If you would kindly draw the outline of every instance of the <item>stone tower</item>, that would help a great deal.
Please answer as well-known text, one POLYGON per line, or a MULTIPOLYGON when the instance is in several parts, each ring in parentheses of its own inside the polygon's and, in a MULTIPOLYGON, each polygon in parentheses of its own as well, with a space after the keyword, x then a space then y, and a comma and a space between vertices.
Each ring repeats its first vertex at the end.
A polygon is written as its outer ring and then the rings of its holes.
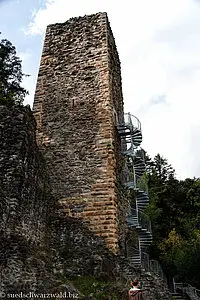
POLYGON ((37 123, 37 142, 45 157, 50 176, 50 180, 54 195, 63 206, 67 215, 83 219, 92 231, 99 236, 103 237, 108 247, 114 251, 118 251, 120 232, 123 231, 119 222, 120 214, 118 185, 120 169, 120 140, 117 134, 116 124, 123 119, 123 104, 121 82, 120 63, 112 33, 106 13, 100 13, 92 15, 71 19, 64 23, 51 25, 47 27, 37 84, 34 103, 34 113, 37 123))

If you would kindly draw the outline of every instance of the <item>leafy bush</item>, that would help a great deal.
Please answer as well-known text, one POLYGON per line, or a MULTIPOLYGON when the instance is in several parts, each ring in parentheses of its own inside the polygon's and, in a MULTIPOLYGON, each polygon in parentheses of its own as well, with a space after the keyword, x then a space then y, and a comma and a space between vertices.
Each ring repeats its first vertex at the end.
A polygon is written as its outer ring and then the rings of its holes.
POLYGON ((17 104, 22 104, 24 98, 28 93, 24 88, 20 86, 24 75, 22 72, 21 64, 21 60, 16 56, 16 51, 15 47, 11 43, 11 42, 3 38, 0 42, 0 104, 10 105, 17 104))

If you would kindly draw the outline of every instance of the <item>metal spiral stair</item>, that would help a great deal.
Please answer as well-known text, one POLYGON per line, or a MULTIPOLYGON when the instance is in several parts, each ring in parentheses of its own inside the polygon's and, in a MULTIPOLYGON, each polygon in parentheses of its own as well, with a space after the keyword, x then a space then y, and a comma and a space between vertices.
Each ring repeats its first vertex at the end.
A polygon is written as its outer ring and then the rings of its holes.
POLYGON ((127 145, 127 149, 129 149, 131 147, 135 148, 139 146, 141 144, 142 140, 141 124, 139 120, 134 116, 129 113, 125 113, 127 114, 124 114, 124 121, 120 124, 117 125, 118 132, 121 138, 127 145))
POLYGON ((147 193, 148 192, 146 192, 142 190, 136 190, 136 196, 137 206, 139 210, 143 211, 149 203, 149 197, 147 193))
POLYGON ((141 126, 140 121, 134 116, 129 113, 124 115, 124 123, 119 124, 117 127, 123 145, 126 144, 126 149, 122 153, 126 158, 126 174, 124 184, 127 188, 135 191, 136 195, 136 207, 134 208, 130 207, 129 211, 127 214, 127 225, 131 228, 136 228, 138 235, 138 242, 139 248, 128 254, 130 261, 134 266, 138 266, 142 267, 142 255, 148 255, 144 252, 151 243, 152 239, 151 223, 149 217, 143 213, 143 211, 149 202, 148 192, 146 183, 142 178, 146 170, 144 158, 144 151, 141 149, 139 147, 142 141, 142 137, 141 126))
POLYGON ((127 223, 129 227, 136 228, 138 232, 139 239, 139 243, 141 250, 141 251, 145 251, 147 247, 151 244, 152 240, 152 236, 151 223, 150 218, 145 214, 141 211, 137 209, 131 209, 131 211, 127 216, 127 223))

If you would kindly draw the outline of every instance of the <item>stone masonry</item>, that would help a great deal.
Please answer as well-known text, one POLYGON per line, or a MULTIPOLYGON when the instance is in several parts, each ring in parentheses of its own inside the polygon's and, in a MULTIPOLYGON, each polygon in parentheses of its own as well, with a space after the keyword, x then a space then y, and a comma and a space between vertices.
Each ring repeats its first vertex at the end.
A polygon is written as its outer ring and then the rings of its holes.
MULTIPOLYGON (((97 276, 112 280, 119 275, 116 255, 107 249, 104 239, 94 234, 83 221, 72 217, 66 217, 65 213, 59 209, 59 205, 52 196, 48 180, 48 176, 44 160, 36 144, 36 122, 29 107, 0 105, 0 299, 14 298, 7 294, 17 294, 21 292, 27 295, 31 292, 37 293, 60 292, 63 288, 61 282, 72 276, 97 276)), ((22 299, 34 299, 28 296, 22 299)), ((70 287, 64 286, 66 292, 70 287)))
POLYGON ((8 293, 13 293, 40 290, 44 285, 47 289, 51 287, 51 282, 52 272, 49 271, 47 266, 39 253, 44 252, 44 247, 48 247, 47 242, 50 236, 49 232, 48 223, 49 216, 54 207, 53 200, 49 192, 49 189, 46 170, 43 158, 38 150, 35 137, 36 123, 30 108, 21 106, 8 106, 0 105, 0 290, 1 300, 8 293), (45 286, 45 280, 48 282, 45 286))
POLYGON ((39 152, 35 139, 36 123, 29 107, 9 107, 0 105, 0 193, 0 233, 6 236, 16 235, 22 236, 31 244, 40 244, 46 234, 45 230, 47 217, 49 213, 49 208, 51 204, 48 194, 47 180, 43 158, 39 152))
POLYGON ((98 13, 98 14, 71 19, 64 23, 51 25, 47 27, 37 84, 33 109, 37 124, 37 142, 44 155, 49 173, 51 186, 55 197, 63 207, 67 216, 82 219, 96 235, 103 237, 108 247, 117 253, 119 246, 119 234, 123 231, 119 223, 119 201, 118 182, 120 170, 120 143, 117 135, 116 124, 123 119, 123 104, 121 82, 120 64, 114 40, 106 13, 98 13))

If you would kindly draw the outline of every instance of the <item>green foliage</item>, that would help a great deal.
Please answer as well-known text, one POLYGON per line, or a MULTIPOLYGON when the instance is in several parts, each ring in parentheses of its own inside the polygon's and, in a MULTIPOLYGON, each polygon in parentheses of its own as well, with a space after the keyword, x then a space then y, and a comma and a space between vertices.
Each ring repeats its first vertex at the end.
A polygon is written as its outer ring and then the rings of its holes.
POLYGON ((22 72, 20 59, 16 56, 16 51, 14 46, 8 40, 4 39, 3 39, 1 40, 0 41, 0 104, 12 105, 16 103, 16 104, 20 104, 23 102, 24 98, 28 93, 24 88, 20 86, 21 83, 24 75, 22 72))
POLYGON ((142 190, 147 192, 148 194, 148 175, 149 174, 145 173, 137 180, 137 187, 142 190))
POLYGON ((200 267, 200 232, 199 228, 200 220, 200 179, 190 179, 188 178, 183 181, 178 181, 175 177, 173 168, 168 164, 167 160, 157 154, 153 160, 147 155, 145 157, 147 168, 150 202, 150 203, 146 210, 146 212, 151 218, 154 237, 150 250, 152 256, 159 259, 166 272, 173 276, 177 276, 182 280, 199 287, 200 277, 199 271, 200 267))

